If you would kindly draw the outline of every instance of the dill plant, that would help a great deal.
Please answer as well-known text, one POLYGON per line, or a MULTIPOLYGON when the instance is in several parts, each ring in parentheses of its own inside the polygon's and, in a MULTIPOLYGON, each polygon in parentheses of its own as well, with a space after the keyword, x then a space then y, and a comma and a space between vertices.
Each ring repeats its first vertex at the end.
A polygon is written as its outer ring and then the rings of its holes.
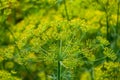
MULTIPOLYGON (((5 47, 4 42, 1 42, 2 47, 0 47, 0 71, 2 75, 0 79, 6 78, 6 80, 11 79, 15 80, 18 79, 12 75, 14 75, 24 80, 28 79, 39 80, 50 80, 48 79, 55 80, 80 80, 78 79, 88 80, 88 78, 91 80, 99 80, 108 79, 106 80, 115 79, 119 79, 120 70, 119 69, 120 64, 119 63, 119 46, 116 48, 111 40, 109 40, 110 36, 115 34, 114 29, 116 24, 118 29, 119 21, 119 2, 117 7, 117 14, 115 14, 115 10, 111 8, 113 4, 117 3, 113 0, 112 4, 107 0, 100 1, 96 0, 95 1, 91 0, 90 1, 78 0, 73 1, 71 0, 68 1, 64 0, 57 0, 58 2, 50 0, 43 0, 39 1, 35 0, 26 0, 22 2, 22 0, 16 1, 18 0, 12 0, 8 1, 4 0, 0 3, 4 6, 0 6, 1 16, 3 19, 0 20, 1 26, 5 26, 5 28, 8 32, 6 33, 10 41, 5 47), (17 5, 10 7, 6 9, 6 6, 10 6, 17 3, 17 5), (117 16, 117 21, 115 20, 114 16, 117 16), (8 76, 9 78, 5 77, 4 78, 4 74, 8 76), (13 19, 13 22, 12 22, 8 19, 13 19), (14 66, 6 66, 10 64, 14 66), (87 75, 86 79, 83 75, 87 75), (98 8, 94 8, 95 5, 98 8), (22 5, 23 9, 20 8, 22 5), (5 2, 7 4, 2 4, 5 2), (15 11, 17 12, 15 16, 15 11), (114 20, 116 23, 114 25, 114 20), (110 28, 111 34, 109 31, 110 28), (20 11, 16 11, 17 9, 20 11), (87 13, 92 12, 94 13, 87 13), (107 34, 107 39, 106 37, 107 34)), ((116 35, 119 36, 116 28, 116 35)), ((113 6, 116 10, 116 5, 113 6)), ((2 36, 2 31, 1 34, 2 36)))
MULTIPOLYGON (((106 54, 111 54, 108 52, 104 52, 105 53, 100 55, 98 54, 103 53, 103 52, 100 52, 102 48, 102 51, 108 44, 109 46, 109 42, 105 39, 101 37, 98 37, 95 39, 93 41, 88 38, 87 39, 87 34, 88 34, 90 34, 88 29, 84 27, 86 26, 84 25, 80 25, 83 24, 81 20, 75 20, 71 21, 66 21, 60 22, 60 20, 58 24, 58 22, 45 23, 38 25, 40 27, 36 28, 33 27, 35 27, 32 23, 31 28, 29 25, 31 24, 28 24, 29 28, 27 28, 21 32, 26 34, 22 34, 19 37, 21 38, 21 40, 20 40, 17 40, 17 44, 19 44, 21 50, 22 49, 23 50, 28 49, 27 54, 23 53, 21 53, 25 55, 23 56, 27 56, 29 53, 34 52, 33 54, 35 55, 37 59, 30 60, 37 63, 40 62, 41 62, 47 66, 51 65, 52 63, 52 67, 55 67, 50 69, 50 71, 52 71, 52 73, 46 73, 46 75, 50 75, 53 79, 56 79, 57 77, 56 78, 53 78, 54 77, 50 74, 54 74, 59 78, 58 79, 73 79, 77 78, 75 79, 79 78, 74 76, 71 73, 74 73, 74 69, 75 71, 79 68, 75 68, 78 67, 85 66, 82 68, 84 68, 90 72, 92 77, 90 78, 94 79, 93 73, 95 65, 93 64, 96 62, 100 62, 107 59, 105 58, 108 57, 110 57, 112 60, 113 58, 106 54), (69 76, 67 78, 67 71, 71 71, 70 72, 69 76), (22 43, 25 42, 25 44, 22 44, 21 45, 21 41, 22 40, 22 42, 22 43), (104 58, 101 57, 104 57, 104 54, 107 56, 104 58), (55 74, 56 70, 58 73, 59 74, 55 74), (64 76, 61 75, 64 73, 64 76), (23 38, 22 35, 25 36, 23 38), (87 33, 86 34, 82 34, 85 33, 87 33), (63 77, 65 76, 66 74, 66 77, 63 77), (27 29, 27 34, 26 32, 27 29), (36 33, 37 30, 37 35, 36 33), (33 36, 35 37, 30 37, 33 36), (66 71, 61 71, 64 70, 66 71), (53 32, 54 30, 54 34, 53 32), (84 41, 85 39, 85 43, 84 41), (72 63, 71 61, 72 59, 72 63), (65 26, 67 27, 64 27, 65 26), (70 35, 67 35, 68 34, 70 35), (27 43, 28 42, 30 43, 27 43)), ((28 59, 24 59, 27 64, 29 64, 29 57, 28 59)), ((45 69, 49 70, 49 66, 45 69)), ((113 56, 116 56, 114 53, 113 56)), ((81 73, 76 72, 79 74, 81 73)), ((114 58, 115 60, 116 58, 116 57, 114 58)), ((35 24, 38 22, 34 23, 35 24)), ((97 63, 96 65, 98 65, 97 63)), ((82 70, 81 68, 80 70, 82 70)))

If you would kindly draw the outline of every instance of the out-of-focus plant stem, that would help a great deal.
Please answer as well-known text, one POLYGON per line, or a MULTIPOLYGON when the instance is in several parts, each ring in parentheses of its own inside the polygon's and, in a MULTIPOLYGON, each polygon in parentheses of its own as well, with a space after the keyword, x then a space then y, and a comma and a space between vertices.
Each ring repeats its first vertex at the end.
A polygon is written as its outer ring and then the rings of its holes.
POLYGON ((67 0, 63 0, 64 2, 64 6, 66 15, 68 22, 70 20, 67 8, 66 1, 67 0))
POLYGON ((60 54, 61 56, 62 46, 62 40, 60 40, 60 43, 58 56, 58 80, 61 80, 61 67, 60 60, 61 62, 61 58, 60 54))
POLYGON ((106 15, 106 21, 107 33, 107 40, 109 40, 109 13, 108 12, 109 0, 107 0, 106 9, 105 11, 106 15))
POLYGON ((117 7, 117 16, 116 29, 116 34, 118 34, 119 26, 119 10, 120 4, 120 0, 118 0, 117 7))

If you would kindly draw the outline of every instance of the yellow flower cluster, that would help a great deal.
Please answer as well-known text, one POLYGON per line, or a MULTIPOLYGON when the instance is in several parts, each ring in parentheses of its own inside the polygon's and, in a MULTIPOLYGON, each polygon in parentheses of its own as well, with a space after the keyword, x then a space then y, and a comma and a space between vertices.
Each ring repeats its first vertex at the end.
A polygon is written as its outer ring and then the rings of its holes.
POLYGON ((115 79, 116 76, 119 80, 120 76, 119 78, 120 71, 119 73, 120 69, 120 65, 119 62, 104 62, 104 63, 100 65, 95 68, 95 79, 98 80, 106 80, 113 79, 111 80, 115 79))
POLYGON ((0 79, 3 80, 22 80, 19 78, 15 77, 11 75, 12 74, 4 70, 0 70, 0 79))

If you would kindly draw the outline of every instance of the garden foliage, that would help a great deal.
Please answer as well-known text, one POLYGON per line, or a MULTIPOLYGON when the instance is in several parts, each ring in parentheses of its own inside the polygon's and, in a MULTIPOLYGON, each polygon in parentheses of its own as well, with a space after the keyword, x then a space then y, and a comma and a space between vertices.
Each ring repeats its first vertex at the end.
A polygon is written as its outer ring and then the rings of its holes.
POLYGON ((119 12, 120 4, 120 0, 0 0, 0 80, 119 80, 120 78, 120 21, 120 10, 119 12))

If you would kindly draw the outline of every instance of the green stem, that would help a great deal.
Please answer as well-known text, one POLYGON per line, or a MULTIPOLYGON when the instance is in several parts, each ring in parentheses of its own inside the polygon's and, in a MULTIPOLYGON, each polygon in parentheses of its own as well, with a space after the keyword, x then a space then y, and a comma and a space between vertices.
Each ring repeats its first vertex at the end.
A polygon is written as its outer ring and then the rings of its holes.
POLYGON ((106 59, 108 57, 103 57, 98 59, 97 59, 92 62, 95 62, 106 59))
POLYGON ((117 9, 117 16, 116 29, 116 34, 118 34, 119 26, 119 13, 120 1, 118 0, 117 9))
POLYGON ((109 40, 109 19, 108 8, 109 0, 107 0, 106 9, 105 11, 106 15, 106 20, 107 32, 107 40, 109 40))
POLYGON ((91 70, 90 74, 91 72, 91 80, 94 80, 94 67, 92 67, 91 70))
POLYGON ((60 61, 62 60, 60 54, 61 56, 62 46, 62 40, 60 40, 60 43, 58 56, 58 80, 61 80, 61 68, 60 61))
POLYGON ((106 29, 107 27, 106 33, 107 31, 106 35, 106 39, 109 40, 109 16, 108 12, 109 0, 107 0, 107 2, 105 6, 100 0, 97 0, 97 3, 100 4, 103 9, 105 13, 106 23, 106 29))
POLYGON ((67 9, 66 0, 62 0, 64 1, 64 6, 66 15, 68 22, 70 20, 69 17, 69 15, 67 9))
POLYGON ((106 12, 106 20, 107 32, 107 40, 109 40, 109 24, 108 19, 109 21, 108 16, 108 14, 106 12))
POLYGON ((60 61, 58 61, 58 80, 60 80, 60 75, 61 77, 60 73, 61 75, 60 63, 60 61))

